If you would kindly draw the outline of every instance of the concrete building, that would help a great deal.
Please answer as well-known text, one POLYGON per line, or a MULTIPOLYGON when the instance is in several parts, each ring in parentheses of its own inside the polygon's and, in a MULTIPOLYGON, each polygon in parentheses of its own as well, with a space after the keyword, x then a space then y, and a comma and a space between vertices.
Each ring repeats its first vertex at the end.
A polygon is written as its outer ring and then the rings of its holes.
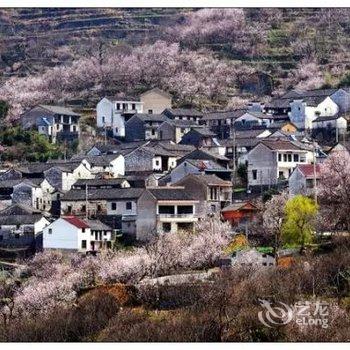
POLYGON ((166 109, 171 109, 172 105, 172 96, 168 93, 158 88, 154 88, 145 92, 140 95, 140 102, 143 103, 143 109, 145 113, 152 114, 160 114, 166 109))
POLYGON ((103 130, 113 136, 120 137, 125 137, 125 124, 134 114, 139 113, 143 113, 143 103, 134 99, 116 99, 104 97, 97 105, 96 109, 97 117, 97 127, 103 130))
POLYGON ((290 141, 286 139, 272 139, 268 138, 259 142, 248 154, 248 182, 249 186, 264 186, 275 185, 282 181, 287 180, 295 167, 299 164, 310 164, 313 160, 313 152, 311 147, 302 144, 290 141))
POLYGON ((21 116, 21 124, 24 129, 29 129, 36 128, 40 134, 42 134, 48 137, 52 143, 77 140, 80 134, 80 129, 79 124, 80 114, 73 112, 71 109, 59 106, 43 105, 38 105, 27 111, 21 116))
POLYGON ((97 220, 84 220, 74 216, 63 216, 44 228, 43 231, 43 248, 83 252, 83 253, 99 251, 103 249, 110 249, 114 240, 113 231, 110 227, 97 220))
POLYGON ((198 217, 195 211, 195 205, 199 202, 184 190, 184 187, 169 187, 163 188, 159 187, 157 188, 149 188, 145 190, 139 198, 137 203, 138 209, 138 213, 136 223, 136 239, 140 241, 146 241, 152 238, 158 232, 173 233, 179 230, 194 231, 194 224, 198 221, 198 217))

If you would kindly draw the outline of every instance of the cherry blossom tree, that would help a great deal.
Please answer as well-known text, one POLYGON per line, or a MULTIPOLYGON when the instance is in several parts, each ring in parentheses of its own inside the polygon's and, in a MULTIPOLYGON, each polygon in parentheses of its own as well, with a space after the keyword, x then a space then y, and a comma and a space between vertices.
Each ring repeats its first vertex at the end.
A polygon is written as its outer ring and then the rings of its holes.
POLYGON ((343 151, 334 151, 323 164, 320 173, 320 184, 318 190, 318 196, 322 215, 325 225, 329 229, 350 229, 350 190, 350 154, 345 150, 343 151))

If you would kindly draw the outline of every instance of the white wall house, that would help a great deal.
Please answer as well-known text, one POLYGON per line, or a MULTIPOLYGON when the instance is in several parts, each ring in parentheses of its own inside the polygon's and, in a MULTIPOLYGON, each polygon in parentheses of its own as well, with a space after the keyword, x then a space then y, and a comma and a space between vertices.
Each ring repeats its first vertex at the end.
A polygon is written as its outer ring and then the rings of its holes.
POLYGON ((339 111, 339 106, 329 97, 327 97, 319 103, 314 103, 306 102, 302 99, 297 99, 293 100, 290 104, 291 110, 289 113, 290 121, 295 124, 297 128, 304 129, 312 129, 314 120, 321 116, 332 116, 336 115, 339 111))
POLYGON ((121 137, 125 137, 125 125, 126 119, 136 113, 143 113, 143 103, 138 101, 114 100, 113 101, 105 97, 97 104, 96 110, 97 116, 97 127, 112 130, 114 136, 121 137))
POLYGON ((66 216, 58 219, 43 229, 43 248, 46 249, 72 250, 82 252, 96 251, 105 248, 110 248, 112 240, 112 229, 96 220, 83 220, 74 216, 66 216))

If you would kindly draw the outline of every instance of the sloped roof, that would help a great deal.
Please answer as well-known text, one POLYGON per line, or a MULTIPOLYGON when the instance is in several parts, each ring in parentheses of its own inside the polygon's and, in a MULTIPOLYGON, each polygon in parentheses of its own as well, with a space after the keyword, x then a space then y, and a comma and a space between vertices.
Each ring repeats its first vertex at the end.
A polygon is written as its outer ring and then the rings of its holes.
MULTIPOLYGON (((188 177, 192 177, 199 181, 208 186, 215 186, 232 187, 232 183, 230 181, 226 181, 213 174, 188 174, 185 178, 181 179, 178 183, 181 183, 184 179, 188 177)), ((176 182, 174 185, 176 186, 176 182)))
POLYGON ((191 195, 185 191, 183 187, 181 188, 161 187, 159 188, 148 188, 148 191, 158 200, 195 200, 192 195, 191 195))
POLYGON ((79 117, 81 115, 74 112, 70 109, 65 107, 60 106, 46 105, 38 105, 42 108, 49 111, 50 112, 56 114, 64 115, 75 116, 79 117))
POLYGON ((190 159, 185 159, 184 163, 185 162, 187 162, 198 168, 198 169, 203 171, 207 170, 216 171, 228 171, 227 169, 220 165, 216 162, 212 160, 191 159, 190 159))
MULTIPOLYGON (((139 197, 142 193, 143 189, 137 188, 109 188, 105 189, 88 189, 88 200, 96 200, 103 199, 107 200, 130 199, 135 199, 139 197)), ((86 189, 71 189, 62 197, 62 201, 80 201, 86 199, 86 189)))
POLYGON ((249 210, 258 210, 258 209, 255 205, 248 201, 244 201, 246 202, 235 202, 225 207, 221 210, 222 212, 233 211, 245 209, 244 207, 247 205, 249 205, 253 207, 254 208, 249 208, 249 210))
POLYGON ((73 216, 63 216, 62 219, 64 219, 64 220, 78 228, 82 229, 85 228, 89 228, 89 225, 81 219, 77 217, 73 216))
POLYGON ((140 93, 140 97, 141 97, 153 92, 156 93, 157 93, 163 96, 168 98, 172 98, 172 95, 169 93, 158 88, 153 88, 149 90, 148 90, 141 94, 140 93))
POLYGON ((138 118, 145 122, 161 122, 170 120, 164 115, 162 114, 152 114, 142 113, 138 113, 133 116, 138 118))
POLYGON ((217 135, 208 128, 206 127, 195 127, 197 128, 193 128, 187 133, 196 132, 201 135, 207 137, 213 137, 217 135))
POLYGON ((43 216, 42 214, 25 214, 23 215, 1 215, 0 218, 0 225, 26 225, 33 224, 39 221, 43 216))
POLYGON ((336 119, 343 117, 339 115, 335 115, 333 116, 321 116, 317 117, 314 121, 312 121, 313 123, 318 122, 325 122, 334 120, 338 120, 336 119))
POLYGON ((268 138, 260 141, 259 143, 263 144, 267 147, 272 150, 304 150, 303 146, 298 146, 294 143, 284 138, 283 139, 279 138, 273 139, 268 138))
POLYGON ((164 111, 163 112, 163 113, 167 111, 168 112, 172 115, 175 116, 193 116, 202 117, 203 115, 203 113, 199 111, 194 109, 178 108, 169 108, 164 111))
POLYGON ((98 230, 109 231, 113 229, 99 220, 98 220, 84 219, 84 222, 89 226, 91 230, 98 230))
POLYGON ((215 112, 205 113, 203 117, 203 120, 219 120, 232 119, 236 119, 245 114, 249 110, 245 109, 236 109, 238 110, 226 111, 221 111, 215 112))
MULTIPOLYGON (((297 164, 297 169, 301 171, 302 173, 307 179, 314 178, 314 165, 312 164, 299 164, 298 166, 297 164)), ((321 168, 320 164, 316 164, 316 177, 319 178, 320 174, 321 168)))

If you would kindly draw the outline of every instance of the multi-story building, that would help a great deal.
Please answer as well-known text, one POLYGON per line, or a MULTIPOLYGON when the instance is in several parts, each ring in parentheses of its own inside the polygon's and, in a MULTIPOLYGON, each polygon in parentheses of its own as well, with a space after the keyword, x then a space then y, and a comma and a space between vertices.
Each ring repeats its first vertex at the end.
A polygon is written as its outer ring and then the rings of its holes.
POLYGON ((158 187, 156 188, 149 188, 145 190, 139 198, 137 203, 138 211, 136 222, 136 239, 142 241, 146 241, 152 238, 158 232, 176 232, 179 230, 194 231, 194 224, 199 220, 194 206, 199 203, 193 196, 185 191, 183 187, 158 187))
POLYGON ((115 99, 104 97, 97 105, 96 109, 97 115, 97 127, 105 130, 105 132, 117 137, 125 137, 125 124, 134 114, 139 113, 143 113, 143 102, 141 102, 136 99, 115 99))
POLYGON ((80 132, 79 123, 80 115, 71 110, 71 109, 59 106, 43 105, 38 105, 27 111, 21 116, 22 128, 27 129, 36 128, 40 134, 42 134, 48 137, 52 143, 75 140, 79 138, 80 132))
POLYGON ((249 186, 275 185, 284 180, 287 180, 295 167, 299 164, 310 164, 313 160, 314 157, 312 147, 285 139, 268 139, 261 140, 248 154, 248 182, 249 186))

